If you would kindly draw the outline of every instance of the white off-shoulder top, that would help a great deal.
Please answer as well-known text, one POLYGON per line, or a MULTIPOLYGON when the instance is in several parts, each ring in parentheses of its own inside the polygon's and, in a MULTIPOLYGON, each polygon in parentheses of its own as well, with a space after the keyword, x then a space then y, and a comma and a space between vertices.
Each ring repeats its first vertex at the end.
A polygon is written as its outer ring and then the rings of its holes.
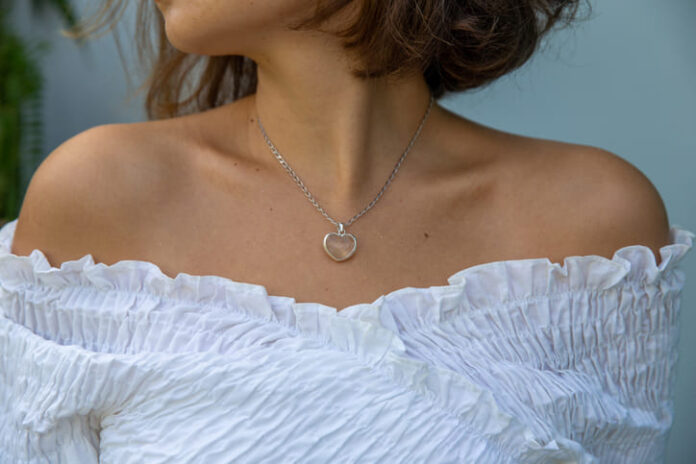
POLYGON ((53 268, 39 248, 26 257, 10 253, 16 219, 0 228, 0 462, 68 464, 193 463, 648 463, 661 461, 672 420, 680 297, 686 276, 677 265, 692 246, 694 233, 672 225, 670 243, 660 249, 660 264, 648 246, 634 245, 618 249, 611 259, 594 255, 566 257, 562 266, 546 258, 497 261, 462 269, 449 277, 447 284, 425 288, 407 287, 386 293, 374 301, 341 309, 269 294, 264 286, 210 275, 166 275, 153 263, 135 260, 95 264, 91 254, 53 268))

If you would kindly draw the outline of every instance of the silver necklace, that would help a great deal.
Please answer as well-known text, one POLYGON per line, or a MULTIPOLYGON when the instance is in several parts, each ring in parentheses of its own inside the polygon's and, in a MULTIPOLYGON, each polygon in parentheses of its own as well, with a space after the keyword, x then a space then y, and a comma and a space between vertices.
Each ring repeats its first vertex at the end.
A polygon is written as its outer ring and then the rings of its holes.
POLYGON ((280 164, 284 167, 303 191, 307 197, 322 214, 327 219, 337 227, 337 232, 330 232, 325 235, 323 241, 323 247, 327 254, 335 261, 344 261, 351 257, 355 253, 357 246, 357 239, 355 235, 346 231, 345 228, 349 226, 356 220, 369 210, 379 200, 383 193, 390 184, 403 161, 415 142, 421 131, 433 105, 434 99, 433 95, 431 94, 428 108, 408 146, 405 151, 401 156, 391 174, 382 188, 374 199, 362 211, 346 222, 338 222, 331 218, 317 202, 305 186, 301 179, 295 173, 275 147, 267 135, 262 124, 259 116, 257 114, 257 122, 267 144, 280 164))

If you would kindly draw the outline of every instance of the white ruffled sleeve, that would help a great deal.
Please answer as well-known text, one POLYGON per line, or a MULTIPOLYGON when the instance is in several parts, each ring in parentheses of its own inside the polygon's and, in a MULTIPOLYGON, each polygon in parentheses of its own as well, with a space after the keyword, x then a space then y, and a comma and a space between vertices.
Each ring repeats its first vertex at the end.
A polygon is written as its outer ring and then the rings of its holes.
MULTIPOLYGON (((450 370, 487 387, 502 410, 532 427, 535 436, 547 444, 554 440, 563 447, 581 449, 588 462, 635 463, 663 462, 673 418, 682 290, 687 279, 679 265, 693 245, 694 233, 676 226, 671 228, 671 243, 661 247, 659 265, 652 250, 640 244, 618 249, 611 259, 592 255, 567 257, 562 265, 543 259, 501 261, 468 268, 450 277, 450 282, 463 284, 454 296, 455 304, 445 300, 423 306, 422 314, 414 311, 415 304, 406 304, 396 314, 395 323, 410 355, 450 370)), ((531 450, 525 457, 532 462, 549 462, 548 450, 531 450)))
MULTIPOLYGON (((0 232, 0 340, 0 463, 90 464, 99 462, 100 421, 103 414, 112 411, 134 392, 143 374, 136 367, 142 355, 112 352, 108 346, 88 342, 81 344, 74 341, 82 334, 90 334, 85 340, 105 339, 99 329, 108 326, 94 324, 95 320, 84 314, 86 309, 84 304, 98 295, 84 287, 54 286, 50 281, 71 273, 70 266, 52 270, 44 255, 35 249, 29 257, 10 255, 7 239, 13 230, 12 223, 0 232), (58 310, 67 306, 79 308, 69 317, 58 310), (37 274, 43 271, 44 282, 37 274)), ((113 300, 110 305, 119 306, 113 300)))
MULTIPOLYGON (((32 291, 31 282, 27 282, 27 288, 10 290, 0 287, 0 463, 73 463, 86 464, 99 462, 99 428, 102 415, 123 403, 141 381, 142 372, 135 367, 139 358, 137 354, 118 354, 89 350, 75 344, 64 344, 60 337, 53 339, 41 337, 42 326, 49 324, 53 333, 89 330, 89 327, 60 327, 68 319, 49 313, 32 321, 20 319, 38 314, 24 310, 37 303, 31 299, 40 295, 58 304, 61 298, 70 297, 69 292, 63 290, 52 293, 45 288, 40 292, 32 291)), ((87 322, 89 318, 75 318, 74 321, 87 322)), ((43 301, 44 309, 50 303, 43 301)))
MULTIPOLYGON (((109 361, 92 352, 88 354, 74 346, 63 346, 50 340, 46 340, 4 317, 0 319, 0 433, 0 463, 24 462, 85 463, 98 463, 98 417, 100 405, 91 403, 94 397, 91 391, 100 377, 100 372, 109 361)), ((0 298, 0 306, 19 308, 26 303, 16 295, 3 294, 0 298)))

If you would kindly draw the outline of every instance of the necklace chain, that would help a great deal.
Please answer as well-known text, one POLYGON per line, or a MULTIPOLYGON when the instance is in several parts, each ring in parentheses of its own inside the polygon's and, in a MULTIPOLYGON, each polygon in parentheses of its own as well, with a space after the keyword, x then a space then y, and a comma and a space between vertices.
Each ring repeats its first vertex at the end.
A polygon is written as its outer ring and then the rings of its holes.
POLYGON ((302 190, 311 203, 321 212, 323 216, 341 230, 351 224, 374 206, 387 188, 398 171, 404 159, 411 149, 420 133, 431 110, 434 100, 433 94, 431 94, 428 108, 408 146, 405 151, 401 156, 386 182, 377 195, 366 207, 347 222, 343 223, 339 223, 329 216, 326 212, 318 203, 292 168, 288 164, 273 144, 267 135, 262 124, 259 116, 257 114, 257 119, 258 125, 268 146, 269 146, 275 157, 291 176, 302 190))

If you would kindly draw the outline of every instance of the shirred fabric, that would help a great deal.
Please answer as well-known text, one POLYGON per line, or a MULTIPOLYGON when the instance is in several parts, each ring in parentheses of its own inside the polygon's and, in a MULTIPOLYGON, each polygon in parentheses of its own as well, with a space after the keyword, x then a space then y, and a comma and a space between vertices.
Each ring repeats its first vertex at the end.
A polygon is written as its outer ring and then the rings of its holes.
POLYGON ((91 254, 53 268, 39 249, 23 257, 10 252, 17 219, 0 228, 0 463, 175 463, 632 463, 662 462, 672 417, 681 294, 686 275, 677 265, 692 247, 694 233, 672 225, 669 244, 660 249, 660 265, 649 247, 634 244, 617 250, 611 259, 595 255, 566 257, 562 266, 546 258, 497 261, 466 268, 448 277, 448 284, 426 288, 406 287, 382 295, 373 302, 353 305, 341 310, 319 303, 297 303, 293 297, 269 295, 264 286, 215 276, 165 275, 154 263, 126 259, 111 265, 95 263, 91 254))

